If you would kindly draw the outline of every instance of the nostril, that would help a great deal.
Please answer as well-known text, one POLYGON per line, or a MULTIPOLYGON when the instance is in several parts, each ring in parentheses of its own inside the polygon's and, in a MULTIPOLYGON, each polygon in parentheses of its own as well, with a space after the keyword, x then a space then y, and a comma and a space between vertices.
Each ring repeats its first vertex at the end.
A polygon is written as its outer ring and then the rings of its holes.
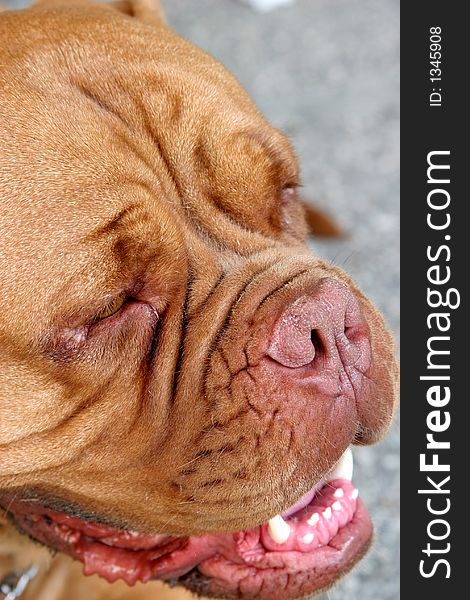
POLYGON ((266 354, 285 367, 296 368, 308 366, 319 368, 323 367, 334 373, 342 359, 349 364, 358 361, 358 354, 363 353, 362 347, 369 341, 359 303, 350 289, 345 284, 326 277, 308 294, 302 295, 284 309, 274 325, 270 342, 266 354))
POLYGON ((315 349, 315 355, 320 354, 318 353, 322 352, 323 347, 318 329, 312 329, 310 333, 310 338, 311 342, 315 349))

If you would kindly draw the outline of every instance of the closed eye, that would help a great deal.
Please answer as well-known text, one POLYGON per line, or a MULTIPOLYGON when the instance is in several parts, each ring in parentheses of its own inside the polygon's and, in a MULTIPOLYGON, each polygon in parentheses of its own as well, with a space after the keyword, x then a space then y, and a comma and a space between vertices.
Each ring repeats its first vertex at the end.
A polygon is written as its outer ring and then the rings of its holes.
POLYGON ((106 319, 118 313, 130 299, 124 291, 123 293, 113 299, 107 304, 98 311, 93 318, 93 323, 106 319))

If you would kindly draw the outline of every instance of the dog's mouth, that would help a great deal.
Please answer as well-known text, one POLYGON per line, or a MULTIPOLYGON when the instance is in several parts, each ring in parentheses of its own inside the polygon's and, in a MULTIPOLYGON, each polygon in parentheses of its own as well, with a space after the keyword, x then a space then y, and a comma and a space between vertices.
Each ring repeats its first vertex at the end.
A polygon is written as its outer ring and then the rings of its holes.
POLYGON ((200 594, 214 597, 283 599, 294 598, 323 589, 348 570, 361 558, 369 546, 373 526, 352 482, 352 453, 348 448, 332 471, 307 494, 285 512, 252 529, 228 533, 193 536, 173 536, 126 531, 51 510, 30 501, 12 501, 8 509, 17 525, 28 534, 48 546, 66 553, 83 562, 85 575, 97 574, 111 582, 121 578, 130 585, 154 579, 166 580, 171 584, 181 584, 200 594))

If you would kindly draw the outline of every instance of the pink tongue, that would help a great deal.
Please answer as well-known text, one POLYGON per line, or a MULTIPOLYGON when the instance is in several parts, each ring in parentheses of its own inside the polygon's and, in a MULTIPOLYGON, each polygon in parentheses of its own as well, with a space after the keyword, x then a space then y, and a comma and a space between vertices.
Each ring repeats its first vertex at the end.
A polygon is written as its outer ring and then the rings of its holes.
POLYGON ((312 500, 317 492, 317 491, 321 489, 324 484, 324 481, 321 481, 317 484, 295 504, 281 514, 282 518, 286 518, 304 508, 309 505, 312 500))

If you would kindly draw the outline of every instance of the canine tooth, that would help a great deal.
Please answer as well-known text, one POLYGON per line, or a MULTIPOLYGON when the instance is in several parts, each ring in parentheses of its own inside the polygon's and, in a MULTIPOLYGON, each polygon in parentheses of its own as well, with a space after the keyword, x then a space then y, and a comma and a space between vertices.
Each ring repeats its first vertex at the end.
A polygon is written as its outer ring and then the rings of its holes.
POLYGON ((359 493, 357 488, 355 488, 351 493, 350 498, 354 500, 358 498, 359 493))
POLYGON ((342 488, 338 488, 334 493, 334 497, 338 498, 342 498, 344 495, 344 490, 342 488))
POLYGON ((330 481, 336 479, 345 479, 351 482, 353 474, 353 457, 351 449, 347 448, 346 450, 340 458, 336 465, 329 474, 328 477, 330 481))
POLYGON ((318 523, 318 522, 320 518, 318 513, 313 513, 311 517, 308 519, 307 523, 312 526, 313 526, 318 523))
POLYGON ((335 501, 332 505, 332 509, 336 511, 340 511, 342 508, 341 503, 339 501, 335 501))
POLYGON ((288 523, 283 519, 281 515, 277 515, 268 521, 268 527, 269 533, 272 539, 278 544, 282 544, 286 542, 290 534, 290 527, 288 523))
POLYGON ((327 519, 330 519, 332 515, 332 512, 331 507, 327 507, 323 512, 323 516, 327 519))
POLYGON ((306 544, 311 544, 314 538, 314 534, 312 533, 308 533, 303 536, 302 541, 306 544))

